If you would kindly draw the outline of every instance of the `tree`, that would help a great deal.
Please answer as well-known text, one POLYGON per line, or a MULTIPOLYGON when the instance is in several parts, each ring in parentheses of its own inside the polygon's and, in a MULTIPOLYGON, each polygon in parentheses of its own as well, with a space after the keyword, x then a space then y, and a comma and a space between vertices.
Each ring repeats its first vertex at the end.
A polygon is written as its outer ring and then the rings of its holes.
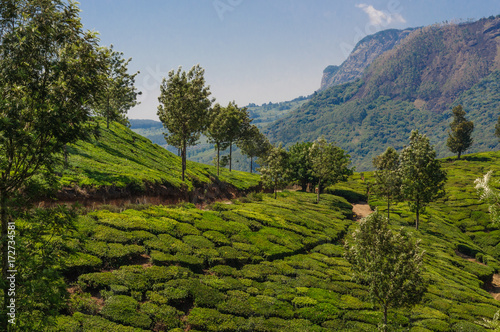
POLYGON ((453 115, 453 120, 450 124, 451 132, 448 133, 449 135, 447 142, 447 145, 450 151, 457 154, 457 159, 460 159, 462 153, 468 149, 472 145, 473 141, 471 135, 474 128, 474 125, 472 121, 467 121, 465 117, 466 112, 465 112, 460 104, 452 109, 453 115))
POLYGON ((164 126, 168 131, 165 135, 166 142, 177 147, 180 143, 182 162, 182 181, 185 181, 186 159, 186 152, 187 146, 195 145, 199 138, 201 132, 206 129, 208 117, 208 110, 212 103, 209 97, 211 93, 208 86, 205 86, 204 71, 199 65, 194 65, 188 73, 182 71, 182 67, 178 68, 177 72, 170 71, 168 75, 168 80, 164 78, 160 87, 161 93, 159 99, 160 104, 157 113, 164 126))
POLYGON ((209 122, 207 127, 206 134, 208 138, 209 143, 214 144, 216 151, 216 156, 217 174, 219 177, 220 159, 220 149, 224 150, 228 147, 227 136, 228 118, 226 112, 226 108, 222 107, 218 102, 211 109, 209 113, 209 122))
POLYGON ((310 150, 313 145, 313 142, 298 142, 291 146, 289 150, 289 155, 290 159, 289 163, 290 171, 289 175, 291 181, 298 181, 301 185, 302 189, 305 193, 308 184, 318 183, 318 178, 313 175, 312 159, 311 158, 310 150))
POLYGON ((96 102, 93 107, 96 114, 105 117, 108 130, 111 121, 118 121, 125 124, 127 123, 126 113, 131 108, 137 105, 137 95, 142 94, 134 87, 135 78, 139 72, 132 74, 128 74, 128 65, 132 59, 130 58, 127 60, 123 59, 123 53, 114 51, 112 44, 110 48, 105 48, 101 51, 105 54, 107 67, 106 70, 106 76, 96 102))
POLYGON ((410 145, 404 148, 400 155, 400 161, 399 172, 402 182, 401 189, 404 199, 407 200, 411 211, 416 213, 416 229, 418 229, 420 213, 424 212, 427 204, 440 197, 445 196, 444 185, 447 179, 446 172, 441 169, 440 163, 436 158, 436 153, 434 149, 430 144, 426 135, 419 134, 417 130, 413 130, 410 136, 410 145))
POLYGON ((1 316, 0 330, 7 331, 6 308, 9 301, 7 279, 9 267, 8 252, 8 226, 14 210, 24 208, 12 206, 13 198, 18 192, 26 187, 28 181, 46 170, 50 170, 56 163, 65 145, 88 137, 91 129, 89 106, 93 104, 105 71, 105 63, 98 49, 96 34, 91 32, 84 32, 78 14, 79 10, 75 3, 61 0, 28 0, 24 1, 2 0, 0 4, 0 93, 0 205, 2 260, 3 308, 1 316))
POLYGON ((262 162, 263 166, 259 170, 261 174, 261 180, 263 183, 264 187, 272 188, 276 199, 277 197, 277 190, 285 186, 286 182, 288 167, 288 155, 287 151, 283 148, 281 142, 279 145, 271 148, 266 158, 262 162))
POLYGON ((345 151, 331 143, 327 143, 323 136, 314 142, 309 151, 312 164, 312 175, 318 179, 317 196, 317 203, 319 203, 322 186, 328 183, 330 184, 334 184, 338 182, 347 180, 347 177, 352 174, 352 170, 347 167, 350 163, 350 156, 345 151))
POLYGON ((229 171, 233 170, 232 169, 232 148, 233 144, 239 141, 243 136, 250 126, 252 119, 250 119, 249 115, 246 108, 239 108, 234 101, 229 103, 226 109, 227 123, 226 139, 230 150, 229 157, 229 171))
POLYGON ((387 332, 387 316, 389 308, 398 307, 409 307, 420 302, 426 289, 424 280, 422 276, 423 252, 419 247, 419 241, 413 242, 402 227, 398 232, 393 233, 389 227, 389 220, 376 211, 360 221, 359 226, 352 234, 351 239, 346 241, 345 248, 345 257, 351 265, 355 281, 368 286, 368 294, 372 301, 379 304, 384 315, 383 328, 387 332))
MULTIPOLYGON (((496 224, 500 222, 500 193, 498 190, 491 186, 491 176, 494 171, 490 171, 481 178, 476 179, 474 183, 476 184, 475 188, 480 196, 480 199, 488 204, 489 204, 489 210, 492 222, 496 224)), ((496 181, 497 186, 499 181, 496 181)))
POLYGON ((242 137, 238 140, 237 145, 241 150, 242 153, 250 158, 250 173, 253 173, 253 158, 257 157, 260 158, 264 157, 272 147, 268 140, 266 136, 262 134, 258 128, 254 125, 251 125, 242 135, 242 137))
POLYGON ((377 169, 374 173, 375 181, 373 188, 376 193, 386 197, 387 201, 387 218, 390 218, 390 202, 395 199, 398 200, 401 195, 401 179, 398 172, 399 164, 399 156, 395 149, 391 147, 388 147, 385 152, 373 159, 373 166, 377 169))

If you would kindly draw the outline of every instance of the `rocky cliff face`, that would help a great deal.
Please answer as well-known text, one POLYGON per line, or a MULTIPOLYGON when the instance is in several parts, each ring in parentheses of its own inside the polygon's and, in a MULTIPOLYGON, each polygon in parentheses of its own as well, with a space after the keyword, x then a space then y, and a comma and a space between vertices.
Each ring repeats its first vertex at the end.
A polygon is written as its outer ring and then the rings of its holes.
POLYGON ((329 66, 324 70, 320 90, 323 90, 329 87, 349 82, 361 77, 365 68, 369 66, 375 59, 383 53, 393 48, 401 42, 413 29, 398 30, 394 29, 382 31, 364 38, 359 42, 346 60, 339 66, 329 66))

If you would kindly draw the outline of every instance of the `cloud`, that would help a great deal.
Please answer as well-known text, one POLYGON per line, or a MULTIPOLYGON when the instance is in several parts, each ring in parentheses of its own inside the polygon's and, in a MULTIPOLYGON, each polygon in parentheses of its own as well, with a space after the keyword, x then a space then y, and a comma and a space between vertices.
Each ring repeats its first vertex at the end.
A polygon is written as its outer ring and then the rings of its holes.
POLYGON ((370 24, 375 25, 382 26, 386 26, 392 23, 406 23, 406 20, 400 14, 395 12, 391 13, 384 11, 375 9, 372 5, 362 4, 356 4, 356 7, 362 9, 369 16, 370 24))

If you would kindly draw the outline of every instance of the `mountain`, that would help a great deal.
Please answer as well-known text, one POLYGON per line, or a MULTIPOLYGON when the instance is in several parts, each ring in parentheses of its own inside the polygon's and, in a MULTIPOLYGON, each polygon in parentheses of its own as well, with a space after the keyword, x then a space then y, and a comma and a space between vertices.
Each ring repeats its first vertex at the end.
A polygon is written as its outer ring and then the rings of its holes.
POLYGON ((349 82, 361 77, 365 69, 379 56, 383 53, 393 48, 409 35, 415 29, 396 30, 398 29, 388 29, 368 36, 359 41, 347 59, 339 66, 332 65, 327 67, 324 71, 321 83, 320 91, 324 90, 329 87, 349 82))
POLYGON ((467 23, 436 25, 415 29, 391 49, 381 54, 365 70, 361 78, 345 84, 333 86, 317 93, 297 110, 267 127, 265 131, 273 142, 283 142, 288 146, 298 141, 311 141, 322 135, 336 143, 351 154, 354 166, 359 170, 372 169, 371 160, 390 146, 400 149, 406 144, 411 130, 416 129, 428 135, 440 157, 450 156, 446 144, 452 106, 462 104, 467 113, 466 117, 474 122, 475 128, 473 135, 474 143, 468 152, 474 152, 497 149, 498 141, 494 134, 494 126, 499 115, 500 101, 500 16, 467 23))

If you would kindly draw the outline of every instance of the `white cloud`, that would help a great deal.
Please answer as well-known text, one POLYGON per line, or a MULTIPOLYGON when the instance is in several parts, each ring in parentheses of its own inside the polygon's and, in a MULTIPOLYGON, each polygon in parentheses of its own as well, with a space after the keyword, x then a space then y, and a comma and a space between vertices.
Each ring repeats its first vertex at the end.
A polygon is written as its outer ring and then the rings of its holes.
POLYGON ((392 23, 406 23, 406 20, 398 13, 394 12, 390 13, 386 11, 380 10, 375 9, 372 5, 362 4, 356 4, 356 7, 361 9, 369 16, 370 24, 380 26, 386 26, 392 23))

